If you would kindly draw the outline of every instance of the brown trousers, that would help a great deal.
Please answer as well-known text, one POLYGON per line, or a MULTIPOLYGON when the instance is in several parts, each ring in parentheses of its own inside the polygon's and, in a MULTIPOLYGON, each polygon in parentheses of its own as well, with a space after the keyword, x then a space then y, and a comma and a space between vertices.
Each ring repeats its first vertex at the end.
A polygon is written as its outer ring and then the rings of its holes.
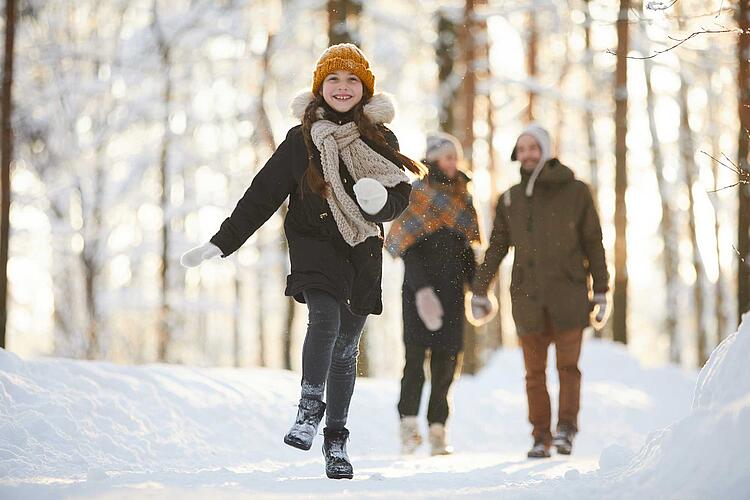
POLYGON ((533 427, 532 435, 536 441, 551 443, 551 412, 550 399, 546 384, 546 371, 548 347, 554 342, 556 349, 556 361, 559 378, 559 402, 558 427, 565 425, 577 430, 577 420, 580 404, 581 373, 578 367, 582 340, 582 329, 556 331, 551 322, 549 315, 545 313, 545 330, 538 333, 530 333, 519 337, 523 353, 526 375, 526 389, 528 402, 529 420, 533 427))

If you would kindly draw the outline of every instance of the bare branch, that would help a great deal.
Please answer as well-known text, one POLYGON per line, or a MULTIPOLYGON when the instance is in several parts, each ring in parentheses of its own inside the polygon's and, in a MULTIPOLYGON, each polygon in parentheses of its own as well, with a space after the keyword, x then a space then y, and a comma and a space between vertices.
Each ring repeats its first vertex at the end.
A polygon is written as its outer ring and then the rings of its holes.
MULTIPOLYGON (((694 32, 682 39, 671 37, 668 38, 679 42, 664 49, 658 50, 652 54, 647 56, 625 56, 629 59, 642 60, 654 58, 664 53, 675 49, 694 37, 699 35, 712 34, 740 33, 744 32, 740 29, 732 29, 726 28, 724 29, 708 30, 702 27, 701 31, 694 32)), ((616 51, 608 48, 606 52, 612 55, 617 55, 616 51)))
POLYGON ((732 246, 732 247, 735 252, 738 256, 741 262, 745 263, 745 259, 742 256, 737 248, 733 245, 732 246))
POLYGON ((714 193, 735 187, 741 184, 742 183, 738 182, 733 184, 719 188, 708 190, 707 193, 714 193))
POLYGON ((738 179, 737 182, 731 185, 708 191, 709 193, 713 193, 738 186, 742 184, 750 184, 750 172, 740 168, 730 159, 723 152, 722 155, 729 165, 723 161, 713 156, 705 151, 701 151, 701 153, 707 156, 720 165, 723 166, 738 175, 738 179))
POLYGON ((662 11, 667 9, 671 7, 676 4, 678 0, 674 0, 666 6, 663 1, 650 1, 646 6, 647 9, 657 11, 662 11))

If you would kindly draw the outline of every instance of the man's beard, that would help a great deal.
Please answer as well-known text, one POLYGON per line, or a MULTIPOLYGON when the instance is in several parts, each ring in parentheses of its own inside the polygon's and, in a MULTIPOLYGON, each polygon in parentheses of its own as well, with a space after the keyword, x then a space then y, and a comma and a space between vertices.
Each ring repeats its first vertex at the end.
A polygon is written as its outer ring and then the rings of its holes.
POLYGON ((537 165, 538 164, 538 160, 534 160, 536 161, 532 161, 522 162, 522 168, 523 168, 530 171, 534 169, 537 165))

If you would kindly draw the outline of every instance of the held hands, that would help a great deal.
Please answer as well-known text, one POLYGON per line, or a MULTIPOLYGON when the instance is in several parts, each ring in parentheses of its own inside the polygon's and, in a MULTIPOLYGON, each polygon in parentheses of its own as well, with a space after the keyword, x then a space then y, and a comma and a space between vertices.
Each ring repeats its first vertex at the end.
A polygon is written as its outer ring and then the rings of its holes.
POLYGON ((222 250, 212 243, 208 242, 203 245, 194 248, 186 252, 181 256, 180 261, 181 265, 190 268, 198 266, 203 261, 218 256, 222 254, 222 250))
POLYGON ((375 179, 364 177, 355 183, 353 187, 357 202, 361 206, 362 210, 371 215, 377 214, 386 204, 388 194, 386 188, 379 182, 375 179))
POLYGON ((440 329, 443 324, 443 317, 444 313, 442 305, 435 291, 432 287, 424 287, 419 290, 415 294, 417 313, 427 329, 434 332, 440 329))
POLYGON ((470 315, 467 315, 470 323, 476 326, 482 325, 488 322, 493 318, 497 311, 498 307, 497 301, 494 296, 478 295, 471 295, 470 304, 470 315))
POLYGON ((592 310, 597 310, 594 319, 595 325, 597 328, 603 325, 607 316, 608 308, 608 301, 606 293, 595 293, 590 301, 591 303, 592 310))

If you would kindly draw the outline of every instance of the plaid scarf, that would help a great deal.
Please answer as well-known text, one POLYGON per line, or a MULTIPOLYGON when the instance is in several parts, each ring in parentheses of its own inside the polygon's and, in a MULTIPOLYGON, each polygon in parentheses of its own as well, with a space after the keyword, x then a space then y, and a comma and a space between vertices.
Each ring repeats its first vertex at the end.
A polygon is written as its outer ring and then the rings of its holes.
POLYGON ((403 214, 393 223, 386 239, 385 246, 389 253, 395 257, 401 257, 412 245, 443 227, 463 234, 470 243, 481 243, 477 214, 467 187, 468 178, 460 171, 455 181, 450 181, 435 169, 431 168, 427 181, 418 180, 413 183, 409 206, 403 214))

